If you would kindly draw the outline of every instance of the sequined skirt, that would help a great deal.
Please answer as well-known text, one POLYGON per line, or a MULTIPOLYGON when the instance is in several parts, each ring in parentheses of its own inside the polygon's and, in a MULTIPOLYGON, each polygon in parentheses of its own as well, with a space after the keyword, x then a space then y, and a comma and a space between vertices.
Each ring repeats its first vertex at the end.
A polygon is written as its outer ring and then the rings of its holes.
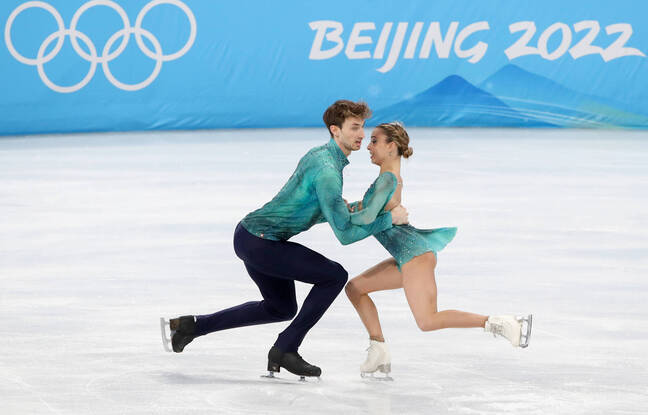
POLYGON ((431 251, 436 253, 444 248, 454 237, 457 231, 457 227, 448 227, 432 229, 418 229, 410 225, 399 225, 378 233, 374 235, 379 242, 383 245, 396 261, 400 270, 403 265, 415 257, 431 251))

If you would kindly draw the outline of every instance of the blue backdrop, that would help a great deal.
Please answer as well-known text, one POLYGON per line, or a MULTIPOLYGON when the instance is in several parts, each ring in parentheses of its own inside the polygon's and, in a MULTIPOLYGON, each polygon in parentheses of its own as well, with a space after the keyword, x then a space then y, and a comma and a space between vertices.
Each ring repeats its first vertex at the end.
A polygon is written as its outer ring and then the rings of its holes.
POLYGON ((368 124, 397 119, 410 126, 648 127, 648 2, 632 0, 601 1, 431 0, 396 2, 387 1, 267 2, 258 1, 166 0, 59 0, 39 1, 3 0, 0 4, 0 20, 4 25, 4 44, 0 46, 0 134, 114 130, 322 126, 321 116, 327 105, 340 98, 367 100, 375 114, 368 124))

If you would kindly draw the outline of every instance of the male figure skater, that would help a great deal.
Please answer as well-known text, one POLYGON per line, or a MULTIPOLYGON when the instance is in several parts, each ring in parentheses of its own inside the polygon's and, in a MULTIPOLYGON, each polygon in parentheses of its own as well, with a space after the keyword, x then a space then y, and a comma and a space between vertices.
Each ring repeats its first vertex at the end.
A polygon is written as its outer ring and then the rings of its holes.
POLYGON ((307 230, 317 223, 328 222, 339 241, 344 245, 357 241, 396 225, 407 223, 407 211, 401 206, 378 216, 375 221, 367 225, 352 225, 350 208, 342 197, 342 170, 349 162, 347 158, 352 151, 360 150, 364 136, 363 123, 372 114, 366 103, 338 100, 325 111, 323 120, 332 138, 327 144, 311 149, 299 162, 295 172, 275 197, 261 208, 248 214, 238 225, 234 233, 234 248, 237 255, 243 262, 251 278, 259 287, 263 300, 247 302, 209 315, 187 316, 171 319, 169 323, 173 351, 179 353, 195 338, 212 332, 238 327, 289 320, 293 319, 289 326, 280 334, 268 354, 268 369, 271 373, 280 371, 281 367, 298 376, 320 376, 322 369, 306 362, 297 352, 307 332, 316 324, 346 284, 348 274, 341 265, 302 245, 288 241, 292 236, 307 230), (314 284, 296 317, 297 309, 294 280, 314 284))

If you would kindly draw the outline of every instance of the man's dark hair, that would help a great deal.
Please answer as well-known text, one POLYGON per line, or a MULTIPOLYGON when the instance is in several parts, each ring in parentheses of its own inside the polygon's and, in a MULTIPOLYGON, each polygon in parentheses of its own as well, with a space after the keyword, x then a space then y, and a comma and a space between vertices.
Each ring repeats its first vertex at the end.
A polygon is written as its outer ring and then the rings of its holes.
POLYGON ((330 130, 330 126, 335 125, 341 128, 346 118, 353 117, 357 117, 365 120, 371 116, 371 111, 366 103, 361 101, 355 102, 347 100, 339 100, 326 109, 323 116, 323 120, 332 138, 334 136, 330 130))

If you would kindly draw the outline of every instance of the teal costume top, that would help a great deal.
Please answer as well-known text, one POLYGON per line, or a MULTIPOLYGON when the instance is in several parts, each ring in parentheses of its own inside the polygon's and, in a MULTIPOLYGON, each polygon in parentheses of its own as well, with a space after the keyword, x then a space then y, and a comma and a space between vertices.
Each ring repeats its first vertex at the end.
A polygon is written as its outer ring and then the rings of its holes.
MULTIPOLYGON (((433 229, 418 229, 408 224, 395 226, 375 234, 376 238, 396 260, 399 269, 413 258, 427 252, 436 252, 441 250, 455 237, 457 227, 449 227, 433 229)), ((386 205, 392 197, 397 187, 397 178, 392 172, 384 172, 377 178, 364 195, 362 202, 362 210, 352 216, 352 223, 357 224, 371 223, 377 216, 381 215, 386 205)))
POLYGON ((265 239, 284 241, 318 223, 328 222, 340 242, 344 245, 357 241, 392 227, 391 213, 385 212, 377 214, 370 220, 352 221, 352 218, 360 213, 351 213, 342 197, 342 170, 350 162, 335 141, 332 139, 326 144, 312 149, 301 158, 296 169, 288 181, 272 200, 259 209, 250 213, 240 223, 248 232, 265 239))

